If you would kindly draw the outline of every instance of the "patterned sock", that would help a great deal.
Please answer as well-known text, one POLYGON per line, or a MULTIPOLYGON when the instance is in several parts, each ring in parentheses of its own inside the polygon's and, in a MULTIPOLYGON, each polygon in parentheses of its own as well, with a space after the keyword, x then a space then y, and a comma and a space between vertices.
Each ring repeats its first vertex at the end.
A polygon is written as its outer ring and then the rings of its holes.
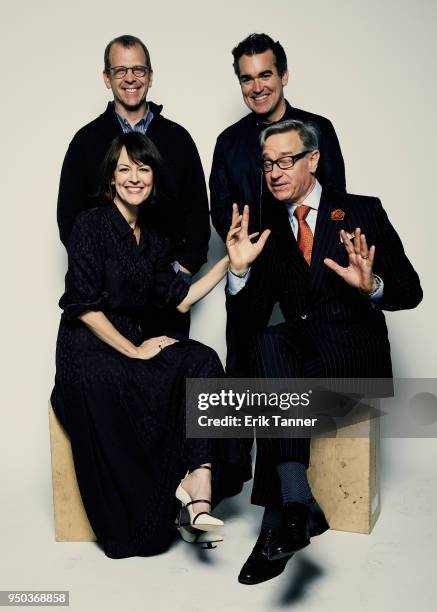
POLYGON ((281 494, 283 503, 290 502, 310 503, 313 498, 307 477, 307 469, 304 463, 290 461, 279 463, 276 468, 280 479, 281 494))
POLYGON ((281 509, 272 507, 266 507, 264 513, 261 526, 261 529, 279 529, 281 522, 281 509))

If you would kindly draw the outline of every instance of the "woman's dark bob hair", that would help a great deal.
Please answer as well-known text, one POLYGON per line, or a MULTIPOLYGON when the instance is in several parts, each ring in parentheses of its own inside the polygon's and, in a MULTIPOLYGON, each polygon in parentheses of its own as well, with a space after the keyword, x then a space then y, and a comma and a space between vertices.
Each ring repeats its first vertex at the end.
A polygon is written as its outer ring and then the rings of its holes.
POLYGON ((144 135, 137 132, 129 132, 116 137, 112 142, 106 154, 102 164, 101 181, 99 196, 103 199, 107 199, 113 202, 115 195, 115 190, 113 184, 112 185, 115 172, 122 149, 125 147, 130 160, 138 164, 142 164, 149 165, 153 171, 153 186, 151 194, 147 200, 147 207, 156 205, 158 201, 165 200, 165 190, 163 178, 163 163, 162 158, 158 150, 151 140, 144 135))

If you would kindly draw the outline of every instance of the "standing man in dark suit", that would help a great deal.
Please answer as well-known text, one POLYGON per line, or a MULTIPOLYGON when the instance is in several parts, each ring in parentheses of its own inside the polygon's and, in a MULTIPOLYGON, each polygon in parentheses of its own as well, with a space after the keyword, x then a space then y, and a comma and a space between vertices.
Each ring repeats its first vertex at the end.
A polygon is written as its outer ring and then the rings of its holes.
MULTIPOLYGON (((271 228, 262 234, 258 244, 252 244, 248 236, 249 207, 245 207, 240 231, 227 241, 231 269, 228 275, 227 306, 228 314, 237 333, 236 343, 242 348, 249 342, 251 350, 250 376, 265 378, 392 378, 390 348, 383 310, 413 309, 423 299, 420 282, 378 198, 348 194, 323 188, 316 178, 320 155, 317 133, 313 126, 289 119, 265 129, 261 136, 263 167, 267 185, 278 209, 271 228), (285 319, 283 324, 267 327, 273 306, 278 301, 285 319)), ((251 584, 267 580, 281 573, 293 553, 309 544, 311 536, 321 533, 329 527, 313 499, 306 474, 309 463, 310 440, 293 439, 258 439, 252 502, 266 508, 259 539, 239 575, 240 582, 251 584)), ((238 207, 234 206, 234 227, 238 216, 238 207)))
MULTIPOLYGON (((266 34, 251 34, 233 49, 234 70, 239 82, 244 102, 251 112, 219 135, 215 148, 209 184, 210 190, 212 223, 224 241, 231 221, 233 202, 237 203, 241 213, 243 205, 248 204, 250 212, 250 231, 258 231, 268 225, 271 206, 271 198, 269 192, 263 194, 263 180, 261 151, 259 145, 260 132, 268 125, 286 119, 295 119, 313 123, 319 131, 319 145, 322 157, 317 173, 318 180, 324 186, 331 186, 342 191, 346 190, 345 168, 340 146, 332 123, 324 117, 291 106, 284 96, 284 90, 289 78, 286 54, 281 44, 266 34)), ((244 361, 236 359, 232 328, 227 325, 227 369, 232 376, 244 376, 244 361)))
MULTIPOLYGON (((124 35, 110 41, 105 50, 103 76, 106 87, 112 90, 114 100, 109 103, 104 113, 78 131, 69 145, 62 168, 58 198, 57 217, 61 240, 66 246, 76 216, 80 211, 102 204, 97 197, 99 170, 107 149, 114 138, 124 132, 137 131, 147 135, 155 144, 163 158, 167 181, 168 201, 162 209, 156 223, 164 225, 171 238, 175 266, 179 267, 188 282, 206 260, 210 233, 208 202, 204 174, 197 149, 190 135, 184 128, 162 116, 162 106, 147 101, 148 90, 152 86, 153 72, 149 51, 141 40, 133 36, 124 35)), ((157 316, 154 312, 155 327, 153 333, 180 333, 187 336, 189 328, 189 319, 185 314, 175 319, 175 329, 156 329, 157 316)))

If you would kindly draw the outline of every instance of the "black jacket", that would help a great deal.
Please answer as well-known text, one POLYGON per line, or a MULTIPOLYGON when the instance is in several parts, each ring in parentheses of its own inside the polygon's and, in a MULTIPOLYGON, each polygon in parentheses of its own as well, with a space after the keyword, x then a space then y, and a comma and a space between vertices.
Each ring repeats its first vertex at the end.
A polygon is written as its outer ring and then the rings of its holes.
MULTIPOLYGON (((204 174, 197 149, 189 133, 181 126, 165 118, 160 114, 163 107, 149 102, 149 106, 154 116, 146 134, 156 145, 164 160, 168 191, 170 198, 161 218, 161 225, 165 220, 165 227, 160 227, 170 236, 174 250, 173 255, 181 264, 195 274, 206 260, 210 233, 208 202, 204 174)), ((123 132, 116 116, 113 103, 109 103, 104 113, 78 131, 69 145, 62 168, 58 198, 57 217, 61 240, 66 246, 75 218, 79 212, 100 204, 96 196, 99 185, 101 164, 108 148, 113 139, 123 132)))
MULTIPOLYGON (((271 196, 263 185, 262 158, 259 137, 266 124, 260 122, 256 113, 250 113, 220 134, 215 147, 209 184, 210 190, 212 223, 224 241, 229 228, 233 201, 242 207, 245 203, 250 206, 250 221, 251 231, 257 231, 265 226, 265 209, 261 210, 261 201, 264 207, 268 209, 271 196)), ((319 130, 319 141, 320 159, 316 176, 323 187, 329 186, 342 191, 346 191, 345 167, 339 143, 332 123, 326 118, 292 107, 286 101, 286 111, 281 120, 292 119, 313 123, 319 130)))
POLYGON ((245 363, 246 350, 255 335, 267 327, 274 303, 279 302, 285 321, 300 334, 305 335, 315 344, 329 376, 341 377, 388 378, 392 376, 389 341, 383 310, 391 311, 413 308, 422 300, 422 291, 418 276, 406 255, 399 237, 389 221, 379 199, 323 190, 317 218, 311 264, 310 268, 303 258, 289 223, 286 207, 278 202, 282 218, 278 215, 272 225, 272 232, 263 252, 254 263, 246 287, 234 296, 227 294, 227 308, 236 334, 235 343, 240 354, 240 362, 245 363), (329 257, 343 266, 347 266, 348 258, 345 247, 340 241, 339 232, 342 228, 351 232, 360 226, 370 245, 375 244, 374 272, 384 280, 383 298, 375 304, 349 285, 324 264, 324 258, 329 257), (338 222, 332 214, 337 208, 343 212, 344 219, 338 222))

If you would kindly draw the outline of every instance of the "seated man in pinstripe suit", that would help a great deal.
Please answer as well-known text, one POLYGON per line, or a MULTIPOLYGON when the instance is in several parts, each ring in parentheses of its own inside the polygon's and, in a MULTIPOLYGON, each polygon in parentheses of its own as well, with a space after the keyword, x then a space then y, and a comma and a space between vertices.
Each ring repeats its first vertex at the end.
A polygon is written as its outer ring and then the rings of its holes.
MULTIPOLYGON (((270 229, 264 231, 257 243, 253 243, 248 235, 248 207, 244 209, 240 231, 229 233, 227 243, 230 260, 227 293, 227 310, 239 335, 236 342, 249 365, 248 375, 258 377, 306 377, 391 378, 392 373, 389 343, 383 310, 413 309, 423 299, 420 282, 378 198, 322 190, 315 176, 319 157, 317 132, 311 125, 289 119, 265 129, 261 136, 265 182, 277 205, 268 223, 270 229), (276 301, 280 304, 285 323, 268 327, 271 312, 276 301)), ((240 572, 239 581, 246 584, 255 584, 279 575, 294 552, 309 544, 311 536, 321 533, 328 528, 322 512, 312 497, 306 475, 309 459, 310 441, 306 439, 258 439, 252 503, 266 507, 261 532, 254 549, 240 572)), ((234 206, 233 226, 238 225, 238 209, 234 206)))

